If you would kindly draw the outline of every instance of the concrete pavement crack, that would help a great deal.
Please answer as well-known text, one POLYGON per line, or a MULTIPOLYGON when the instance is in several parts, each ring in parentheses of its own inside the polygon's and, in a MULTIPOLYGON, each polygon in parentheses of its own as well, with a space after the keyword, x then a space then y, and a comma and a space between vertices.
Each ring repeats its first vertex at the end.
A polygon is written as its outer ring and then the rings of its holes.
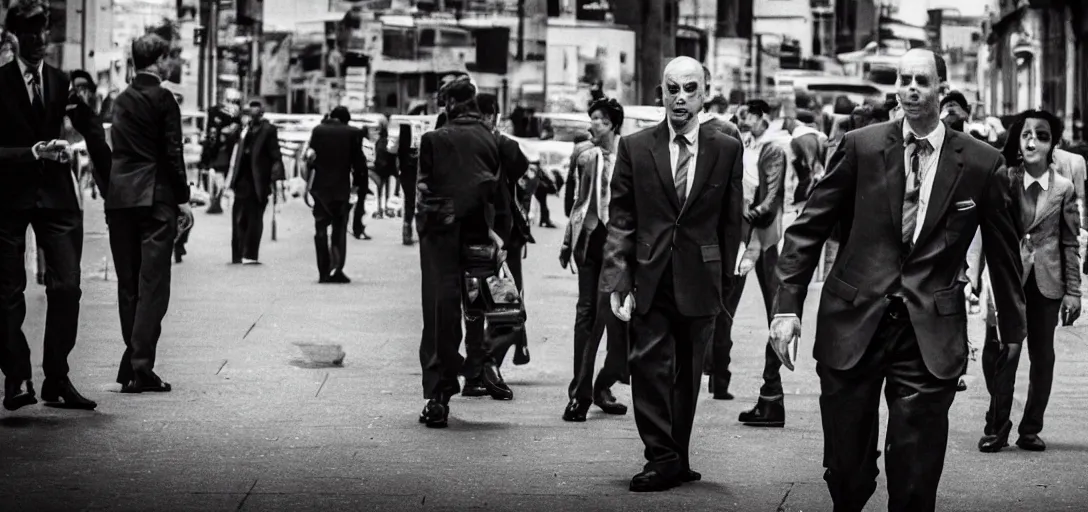
POLYGON ((241 511, 243 507, 249 496, 252 496, 253 490, 256 486, 259 480, 260 479, 255 479, 253 483, 241 500, 236 509, 236 512, 241 511))
POLYGON ((329 372, 326 372, 325 376, 319 388, 315 394, 315 399, 319 395, 326 383, 329 377, 329 372))
POLYGON ((250 334, 257 324, 262 318, 263 318, 264 314, 263 312, 251 325, 247 330, 242 339, 244 340, 250 334))
POLYGON ((791 482, 789 487, 786 491, 779 505, 776 510, 776 512, 785 512, 785 505, 791 492, 793 488, 796 483, 795 482, 791 482))
POLYGON ((222 370, 226 365, 228 361, 228 360, 225 359, 219 368, 216 373, 216 375, 219 375, 222 370))

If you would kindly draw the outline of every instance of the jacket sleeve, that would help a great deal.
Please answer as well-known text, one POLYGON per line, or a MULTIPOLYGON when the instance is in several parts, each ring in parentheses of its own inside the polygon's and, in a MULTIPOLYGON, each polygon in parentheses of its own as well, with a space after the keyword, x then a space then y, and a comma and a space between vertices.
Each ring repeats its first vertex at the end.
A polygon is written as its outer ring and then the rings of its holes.
POLYGON ((368 188, 367 182, 369 175, 366 158, 362 148, 363 138, 363 133, 360 131, 353 131, 351 139, 352 139, 351 148, 352 185, 361 189, 368 188))
POLYGON ((278 134, 278 128, 269 123, 267 128, 271 131, 266 143, 267 155, 271 162, 271 183, 282 181, 286 179, 278 134))
POLYGON ((1068 191, 1063 199, 1062 212, 1059 231, 1062 254, 1063 274, 1063 281, 1065 285, 1065 296, 1081 297, 1081 288, 1079 242, 1078 238, 1080 229, 1079 209, 1075 191, 1068 191))
POLYGON ((570 159, 568 172, 566 178, 566 188, 564 192, 564 205, 565 215, 569 218, 573 209, 574 204, 576 197, 576 185, 580 180, 578 173, 578 163, 580 152, 576 146, 570 159))
POLYGON ((0 164, 13 164, 30 163, 36 161, 31 147, 22 148, 0 147, 0 164))
POLYGON ((182 131, 180 107, 170 91, 161 89, 165 122, 164 126, 165 160, 164 164, 172 178, 177 204, 187 204, 190 200, 190 192, 184 159, 182 140, 182 131))
POLYGON ((989 269, 990 281, 993 288, 993 296, 998 314, 998 326, 1001 340, 1006 343, 1022 343, 1026 338, 1025 297, 1021 279, 1022 269, 1020 250, 1020 239, 1015 218, 1019 209, 1014 207, 1011 192, 1012 179, 1002 159, 998 158, 989 180, 981 222, 983 249, 989 269))
POLYGON ((634 275, 637 263, 635 247, 637 228, 637 209, 630 152, 627 138, 621 138, 611 184, 611 195, 607 239, 603 252, 603 262, 599 282, 599 290, 603 293, 628 293, 634 290, 634 275))
POLYGON ((747 242, 750 232, 750 226, 743 216, 745 206, 744 201, 743 182, 743 147, 738 144, 730 172, 730 179, 728 184, 726 205, 720 216, 718 226, 719 250, 721 254, 723 273, 723 286, 733 287, 737 280, 733 279, 738 257, 738 250, 741 244, 747 242))
POLYGON ((779 147, 772 144, 766 144, 761 152, 759 160, 759 164, 766 192, 761 203, 755 206, 756 211, 763 222, 757 222, 757 226, 768 221, 782 209, 784 194, 784 183, 786 164, 786 153, 779 147))
POLYGON ((852 217, 857 176, 856 161, 856 141, 854 136, 847 135, 832 158, 829 172, 815 187, 800 216, 785 232, 783 250, 776 269, 776 277, 779 284, 774 298, 773 313, 802 316, 808 286, 818 265, 824 244, 842 219, 852 217))

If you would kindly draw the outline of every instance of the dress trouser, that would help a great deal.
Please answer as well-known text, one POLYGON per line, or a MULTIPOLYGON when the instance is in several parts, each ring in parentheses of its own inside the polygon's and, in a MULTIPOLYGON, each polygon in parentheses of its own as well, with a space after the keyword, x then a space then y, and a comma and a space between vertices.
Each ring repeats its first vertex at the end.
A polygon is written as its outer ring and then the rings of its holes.
MULTIPOLYGON (((777 282, 774 271, 778 261, 778 246, 773 246, 762 253, 756 263, 755 269, 763 300, 767 317, 768 327, 773 316, 773 307, 774 295, 777 290, 777 282)), ((783 393, 781 374, 782 363, 768 342, 765 346, 765 363, 763 373, 763 383, 760 389, 760 396, 766 398, 781 397, 783 393)))
POLYGON ((635 313, 631 322, 631 343, 629 359, 634 415, 639 434, 645 444, 646 469, 654 469, 663 475, 674 478, 689 468, 689 446, 701 379, 706 347, 713 335, 716 316, 698 317, 683 316, 677 309, 671 263, 662 276, 656 294, 646 314, 635 313))
POLYGON ((365 211, 366 193, 360 186, 360 193, 357 201, 353 208, 352 217, 352 233, 359 237, 365 229, 365 225, 363 221, 366 212, 365 211))
POLYGON ((435 222, 427 222, 425 226, 420 225, 420 259, 422 278, 422 299, 423 329, 419 351, 422 370, 423 395, 425 399, 448 397, 460 391, 458 375, 464 362, 459 350, 462 339, 462 289, 464 280, 461 261, 462 247, 467 244, 484 243, 488 240, 488 227, 481 212, 445 225, 435 222))
POLYGON ((264 213, 268 203, 267 197, 261 198, 253 192, 246 191, 235 195, 232 208, 232 261, 237 263, 244 259, 259 260, 259 249, 264 227, 263 220, 264 213))
POLYGON ((612 311, 609 296, 599 292, 598 282, 603 262, 603 252, 608 230, 600 223, 587 238, 584 264, 579 266, 578 273, 579 290, 574 327, 574 374, 568 390, 569 398, 589 403, 597 393, 608 390, 617 382, 626 379, 628 346, 628 324, 616 318, 612 311), (607 356, 594 384, 593 380, 594 367, 601 338, 607 330, 607 356))
MULTIPOLYGON (((1018 429, 1020 435, 1039 434, 1043 427, 1043 417, 1048 403, 1053 381, 1055 360, 1054 339, 1062 301, 1045 297, 1039 291, 1033 271, 1025 285, 1028 354, 1031 364, 1030 368, 1028 396, 1021 422, 1018 429)), ((1015 380, 1022 347, 1020 343, 1001 343, 996 339, 986 339, 983 351, 983 373, 990 396, 990 404, 986 417, 985 435, 994 435, 1009 421, 1013 404, 1015 380)))
POLYGON ((46 378, 66 379, 69 371, 67 358, 76 343, 81 292, 81 258, 83 246, 83 214, 81 210, 30 209, 26 210, 0 210, 0 369, 7 378, 23 380, 32 378, 30 350, 21 326, 26 316, 25 290, 27 282, 24 261, 27 227, 32 226, 45 261, 47 276, 46 287, 47 307, 44 335, 43 368, 46 378))
POLYGON ((348 201, 322 201, 315 198, 313 212, 315 224, 315 246, 319 276, 328 277, 331 273, 342 271, 344 267, 346 258, 348 216, 352 206, 348 201), (330 226, 332 233, 330 241, 329 232, 330 226))
POLYGON ((152 379, 162 321, 169 307, 171 276, 171 254, 177 230, 178 206, 157 202, 151 206, 112 210, 108 211, 110 245, 118 282, 118 307, 122 336, 126 346, 117 375, 117 383, 126 384, 139 375, 152 379))
POLYGON ((735 316, 747 282, 745 276, 732 276, 733 283, 732 287, 724 298, 725 311, 716 318, 713 342, 709 345, 708 356, 711 377, 714 383, 714 390, 728 391, 731 380, 731 372, 729 368, 731 361, 731 351, 733 346, 732 329, 735 322, 735 316))
MULTIPOLYGON (((466 359, 462 374, 467 378, 477 377, 482 370, 485 361, 489 361, 500 368, 510 349, 519 343, 527 343, 527 333, 524 325, 519 329, 493 337, 484 332, 486 325, 484 316, 471 319, 465 317, 465 330, 466 359)), ((513 279, 518 289, 524 292, 522 276, 523 253, 524 245, 515 243, 506 243, 507 259, 506 261, 513 279)))
POLYGON ((400 181, 404 196, 403 213, 404 224, 410 228, 415 217, 418 168, 417 170, 418 159, 414 157, 402 155, 398 157, 400 174, 400 181))
POLYGON ((876 488, 879 429, 880 394, 883 386, 889 412, 886 440, 886 468, 890 512, 927 512, 935 509, 937 491, 943 469, 948 437, 948 411, 956 394, 958 378, 940 379, 930 373, 925 365, 906 307, 896 299, 889 305, 865 354, 855 366, 847 370, 833 370, 817 362, 821 386, 820 404, 825 445, 824 454, 825 478, 837 512, 861 512, 876 488))

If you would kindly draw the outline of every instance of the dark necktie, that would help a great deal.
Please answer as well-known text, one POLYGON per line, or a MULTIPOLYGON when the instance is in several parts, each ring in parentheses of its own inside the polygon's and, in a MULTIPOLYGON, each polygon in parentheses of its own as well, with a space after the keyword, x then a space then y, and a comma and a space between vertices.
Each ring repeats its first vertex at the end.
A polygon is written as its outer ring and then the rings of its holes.
POLYGON ((912 248, 917 222, 921 186, 924 178, 921 162, 921 158, 928 154, 933 148, 925 138, 918 138, 912 134, 908 134, 906 144, 911 153, 910 166, 906 180, 903 209, 902 236, 902 241, 908 248, 912 248))
POLYGON ((676 170, 674 181, 676 192, 681 206, 683 206, 686 200, 688 174, 687 170, 692 156, 688 146, 688 139, 681 134, 677 134, 675 140, 679 148, 676 170))
POLYGON ((1025 197, 1026 203, 1022 213, 1023 227, 1026 231, 1030 227, 1035 217, 1035 213, 1038 201, 1042 188, 1039 182, 1035 181, 1030 184, 1025 197))
POLYGON ((35 112, 44 118, 45 110, 42 95, 41 76, 36 67, 27 72, 31 75, 30 83, 32 88, 32 106, 35 112))

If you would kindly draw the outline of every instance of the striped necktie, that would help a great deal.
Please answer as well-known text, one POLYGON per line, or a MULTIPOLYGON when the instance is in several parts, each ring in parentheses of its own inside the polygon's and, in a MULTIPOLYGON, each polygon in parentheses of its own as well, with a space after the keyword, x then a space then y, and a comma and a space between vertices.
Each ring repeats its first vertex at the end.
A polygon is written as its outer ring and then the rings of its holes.
POLYGON ((680 205, 683 206, 686 200, 687 191, 688 169, 692 156, 688 146, 688 140, 683 134, 677 134, 675 140, 679 148, 679 151, 674 182, 677 195, 680 205))
POLYGON ((913 134, 907 134, 906 145, 911 152, 910 165, 906 179, 906 184, 904 196, 902 231, 902 241, 908 249, 913 249, 914 235, 916 230, 921 186, 924 180, 923 168, 920 160, 932 151, 932 147, 926 138, 918 138, 913 134))

